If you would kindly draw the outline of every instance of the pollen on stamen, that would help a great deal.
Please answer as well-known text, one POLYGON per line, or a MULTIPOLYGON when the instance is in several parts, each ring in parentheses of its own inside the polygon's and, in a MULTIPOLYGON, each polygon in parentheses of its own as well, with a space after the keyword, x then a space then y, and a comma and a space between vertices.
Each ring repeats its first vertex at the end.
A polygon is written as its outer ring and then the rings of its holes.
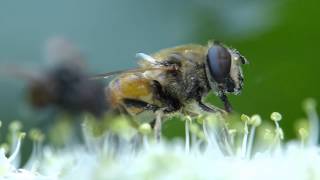
POLYGON ((278 112, 273 112, 273 114, 272 112, 270 116, 271 120, 272 120, 277 122, 281 120, 282 119, 282 115, 278 112))
POLYGON ((15 148, 13 152, 8 159, 9 161, 10 162, 11 162, 16 159, 16 158, 19 154, 20 149, 21 145, 22 138, 23 139, 26 135, 26 133, 25 132, 21 132, 20 134, 19 132, 18 139, 18 140, 15 148))
POLYGON ((241 155, 242 158, 245 158, 247 153, 247 149, 248 143, 247 145, 249 132, 248 128, 248 124, 250 120, 250 117, 244 114, 242 114, 240 118, 241 118, 241 119, 244 123, 244 133, 242 142, 241 155))
POLYGON ((304 147, 304 145, 308 137, 308 131, 306 129, 302 128, 301 127, 298 131, 299 135, 300 135, 301 143, 301 147, 304 147))
POLYGON ((259 117, 261 116, 256 114, 252 116, 251 117, 249 121, 248 122, 250 126, 251 124, 250 132, 249 132, 248 149, 246 155, 247 159, 248 157, 249 159, 252 154, 252 151, 254 142, 255 132, 257 127, 261 125, 262 121, 261 117, 259 117))

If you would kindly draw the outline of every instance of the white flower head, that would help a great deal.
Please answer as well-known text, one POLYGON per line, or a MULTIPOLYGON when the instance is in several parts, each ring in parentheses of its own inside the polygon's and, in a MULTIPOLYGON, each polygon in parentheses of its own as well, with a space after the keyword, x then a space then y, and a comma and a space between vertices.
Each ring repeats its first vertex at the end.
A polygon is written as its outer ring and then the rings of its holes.
MULTIPOLYGON (((300 140, 288 142, 282 141, 285 137, 280 125, 282 117, 280 113, 271 113, 269 124, 258 115, 246 115, 227 121, 224 117, 215 115, 203 116, 197 118, 185 117, 185 139, 179 139, 172 141, 163 140, 159 142, 154 141, 151 131, 151 127, 147 124, 142 124, 137 130, 128 128, 127 124, 122 122, 112 126, 113 130, 98 136, 93 134, 90 125, 86 122, 83 126, 83 132, 85 143, 76 145, 70 143, 61 149, 54 148, 49 146, 41 149, 37 162, 39 162, 36 170, 43 175, 42 178, 63 179, 151 179, 239 179, 253 180, 286 179, 300 180, 305 179, 320 179, 320 150, 317 142, 319 133, 317 129, 310 126, 318 122, 318 117, 315 111, 315 106, 310 106, 307 102, 308 106, 307 111, 310 128, 299 128, 300 140)), ((22 170, 18 171, 10 165, 9 159, 0 152, 0 172, 13 172, 16 176, 24 173, 26 177, 30 175, 41 177, 37 172, 22 170)))

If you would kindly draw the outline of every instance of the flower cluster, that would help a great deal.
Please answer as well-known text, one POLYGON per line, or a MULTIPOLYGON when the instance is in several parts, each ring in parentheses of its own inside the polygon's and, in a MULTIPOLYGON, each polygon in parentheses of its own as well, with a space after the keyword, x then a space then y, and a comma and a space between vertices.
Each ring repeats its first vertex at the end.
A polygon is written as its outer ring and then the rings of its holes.
POLYGON ((308 100, 304 106, 308 116, 308 123, 298 127, 299 140, 284 142, 284 133, 280 126, 282 117, 280 113, 274 112, 270 115, 270 121, 264 120, 258 115, 249 116, 245 115, 231 119, 227 119, 220 115, 208 115, 197 117, 182 117, 185 123, 185 139, 167 140, 163 139, 159 142, 155 141, 151 133, 152 129, 149 124, 143 124, 134 130, 124 118, 118 118, 108 132, 98 135, 94 134, 92 125, 86 121, 83 125, 84 144, 71 143, 59 149, 48 146, 43 148, 36 148, 38 153, 34 153, 24 170, 19 170, 12 164, 17 155, 20 144, 21 135, 15 151, 9 158, 4 156, 3 150, 0 151, 0 176, 15 179, 97 179, 249 179, 298 179, 320 179, 320 149, 318 145, 319 135, 319 124, 314 101, 308 100))

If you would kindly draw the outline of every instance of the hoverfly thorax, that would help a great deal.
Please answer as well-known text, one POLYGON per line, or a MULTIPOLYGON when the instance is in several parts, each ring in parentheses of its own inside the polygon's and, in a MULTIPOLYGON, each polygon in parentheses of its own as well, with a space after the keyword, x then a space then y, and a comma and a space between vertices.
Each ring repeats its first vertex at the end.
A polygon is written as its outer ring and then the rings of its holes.
POLYGON ((207 78, 208 79, 210 88, 214 90, 218 93, 232 93, 237 94, 241 91, 243 84, 243 76, 242 72, 241 65, 247 63, 246 59, 236 50, 229 48, 220 43, 215 42, 209 46, 205 62, 207 78))

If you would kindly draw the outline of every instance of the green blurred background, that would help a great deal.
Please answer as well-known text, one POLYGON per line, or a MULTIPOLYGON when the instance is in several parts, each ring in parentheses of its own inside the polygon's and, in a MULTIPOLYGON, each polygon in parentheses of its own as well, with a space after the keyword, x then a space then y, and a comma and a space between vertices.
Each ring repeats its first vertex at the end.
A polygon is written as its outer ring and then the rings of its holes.
MULTIPOLYGON (((53 1, 33 0, 24 1, 4 0, 0 2, 0 64, 17 64, 36 69, 45 66, 44 46, 47 39, 54 36, 62 36, 74 42, 87 56, 89 68, 92 73, 102 72, 133 67, 136 65, 135 53, 140 52, 151 53, 160 49, 187 43, 205 43, 211 39, 217 39, 239 50, 250 61, 250 65, 244 66, 245 78, 245 87, 241 95, 230 97, 234 108, 237 112, 249 114, 260 113, 266 120, 271 112, 278 111, 285 116, 281 126, 286 129, 288 138, 293 137, 293 124, 296 119, 305 116, 301 107, 301 102, 307 97, 313 97, 320 102, 320 98, 317 69, 320 64, 317 53, 319 49, 320 35, 320 13, 318 9, 320 1, 310 0, 303 1, 299 0, 199 0, 164 0, 160 1, 142 0, 57 0, 53 1)), ((0 116, 3 121, 8 122, 14 119, 21 119, 29 126, 37 126, 44 115, 29 108, 24 101, 24 82, 12 78, 0 77, 0 116)))

